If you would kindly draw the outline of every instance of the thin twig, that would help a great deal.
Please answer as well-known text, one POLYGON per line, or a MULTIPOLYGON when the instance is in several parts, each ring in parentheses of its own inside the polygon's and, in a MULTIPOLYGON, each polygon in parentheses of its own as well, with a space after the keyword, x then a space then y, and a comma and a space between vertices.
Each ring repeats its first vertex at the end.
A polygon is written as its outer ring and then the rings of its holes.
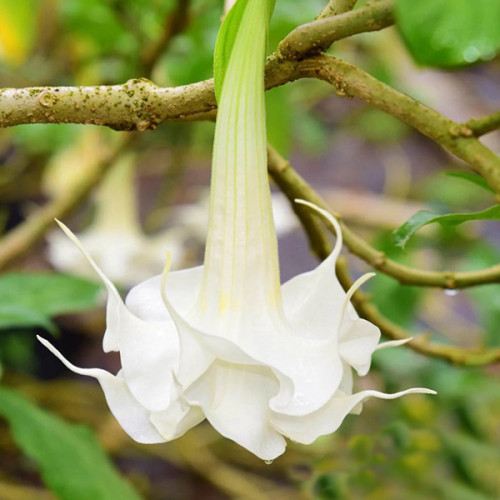
MULTIPOLYGON (((452 363, 468 366, 476 366, 492 364, 500 361, 500 349, 465 349, 458 347, 431 343, 426 336, 419 336, 406 345, 416 351, 428 356, 442 359, 452 363)), ((329 210, 321 198, 294 170, 289 163, 280 156, 275 150, 268 146, 268 170, 273 179, 292 203, 297 198, 303 199, 329 210)), ((368 296, 358 291, 353 298, 353 303, 360 315, 380 328, 384 335, 393 340, 400 340, 412 337, 410 333, 384 317, 373 304, 368 301, 368 296)), ((311 225, 310 219, 300 212, 297 212, 307 234, 312 251, 322 260, 328 256, 331 251, 331 247, 316 219, 311 225)), ((344 289, 348 290, 352 285, 345 260, 340 258, 337 264, 337 274, 344 289)), ((362 241, 347 228, 345 224, 341 223, 343 239, 346 246, 352 251, 353 242, 362 241)), ((370 253, 382 255, 363 241, 364 246, 369 249, 370 253)), ((417 275, 423 272, 409 268, 405 269, 417 275)), ((387 259, 393 265, 400 265, 387 259)), ((318 218, 310 213, 309 217, 318 218)), ((335 214, 338 219, 339 215, 335 214)))
MULTIPOLYGON (((401 340, 415 337, 404 345, 428 357, 432 357, 444 360, 455 365, 460 365, 469 367, 489 365, 500 362, 500 348, 489 348, 467 349, 451 345, 437 344, 430 341, 428 335, 420 335, 416 337, 398 325, 394 323, 380 313, 375 305, 368 301, 368 296, 359 291, 354 294, 351 300, 360 316, 379 327, 382 333, 388 338, 392 340, 401 340)), ((338 278, 344 289, 347 290, 352 286, 353 282, 349 275, 345 259, 339 259, 336 269, 338 278)))
POLYGON ((321 19, 327 17, 338 15, 352 10, 357 2, 357 0, 330 0, 328 3, 317 17, 316 19, 321 19))
POLYGON ((278 58, 293 60, 301 59, 311 54, 325 50, 336 41, 362 32, 377 31, 394 24, 393 0, 380 0, 380 1, 359 9, 334 16, 321 18, 296 28, 281 41, 276 51, 278 58))
POLYGON ((468 121, 463 125, 472 131, 475 137, 479 137, 500 128, 500 110, 490 115, 477 119, 472 119, 468 121))
MULTIPOLYGON (((401 264, 389 258, 358 236, 339 219, 342 228, 344 244, 351 252, 378 270, 396 279, 402 284, 422 286, 440 287, 446 289, 455 289, 500 282, 500 265, 477 271, 463 272, 440 271, 442 272, 422 270, 401 264)), ((291 201, 297 198, 302 198, 328 210, 332 211, 320 196, 293 168, 288 161, 283 158, 272 147, 268 146, 268 171, 275 182, 291 201)), ((312 219, 311 212, 307 213, 302 207, 297 208, 293 202, 294 209, 299 216, 309 237, 311 249, 319 258, 323 259, 330 254, 331 248, 327 238, 322 234, 317 220, 312 219)), ((340 215, 335 215, 340 219, 340 215)))

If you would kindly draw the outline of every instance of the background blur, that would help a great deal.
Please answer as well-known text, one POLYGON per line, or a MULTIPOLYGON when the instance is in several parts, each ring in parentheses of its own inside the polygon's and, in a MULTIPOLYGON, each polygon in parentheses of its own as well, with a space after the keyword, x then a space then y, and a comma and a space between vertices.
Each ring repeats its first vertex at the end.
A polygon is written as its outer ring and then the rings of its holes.
MULTIPOLYGON (((482 500, 500 498, 500 371, 498 365, 480 369, 458 367, 423 357, 404 347, 375 353, 371 374, 357 382, 358 389, 375 388, 391 392, 417 386, 438 390, 436 397, 414 395, 390 402, 369 400, 360 416, 349 416, 338 432, 307 447, 291 444, 285 455, 268 465, 216 433, 205 422, 177 441, 162 445, 139 445, 128 437, 111 416, 97 382, 72 375, 34 339, 36 334, 49 337, 77 366, 97 366, 116 372, 120 364, 114 354, 103 355, 101 341, 105 326, 103 292, 90 271, 54 232, 0 276, 0 392, 0 398, 22 395, 45 411, 39 414, 23 399, 17 402, 18 411, 37 420, 38 447, 50 453, 53 436, 69 437, 74 446, 74 456, 59 456, 59 474, 70 474, 75 482, 85 481, 84 471, 69 466, 76 455, 100 456, 99 446, 142 499, 300 498, 390 500, 411 499, 482 500), (85 431, 68 424, 84 424, 98 439, 85 438, 85 450, 74 437, 85 431), (54 277, 54 270, 85 276, 81 278, 54 277)), ((303 80, 268 92, 268 139, 357 233, 398 261, 429 269, 476 270, 500 262, 499 221, 474 222, 450 228, 434 224, 412 237, 405 252, 394 247, 390 233, 423 207, 454 212, 483 210, 494 203, 494 195, 463 179, 445 175, 464 168, 437 145, 397 120, 358 101, 339 97, 325 83, 303 80)), ((156 130, 136 134, 132 144, 120 150, 126 134, 92 126, 60 125, 29 125, 0 130, 0 231, 7 232, 40 206, 64 192, 89 169, 114 155, 110 182, 105 182, 63 222, 78 234, 86 235, 104 260, 112 261, 114 278, 126 292, 131 271, 136 282, 161 272, 166 248, 171 248, 178 267, 199 263, 203 253, 213 122, 163 124, 156 130), (123 240, 103 237, 105 225, 116 219, 122 221, 123 240), (116 204, 118 185, 126 201, 116 204)), ((178 31, 156 52, 178 3, 173 0, 0 0, 0 87, 118 84, 144 75, 160 86, 182 85, 211 77, 213 49, 222 14, 221 0, 193 0, 186 3, 187 15, 174 25, 178 31)), ((337 42, 331 52, 359 66, 390 85, 413 96, 454 120, 463 121, 500 110, 500 59, 457 71, 420 70, 409 58, 395 27, 337 42)), ((431 332, 433 340, 465 346, 500 346, 500 285, 481 286, 458 292, 403 286, 380 273, 369 284, 373 300, 387 317, 414 332, 431 332)), ((56 458, 30 451, 30 436, 19 415, 0 421, 0 499, 56 499, 44 486, 56 458)), ((316 265, 302 231, 286 203, 276 199, 283 281, 316 265)), ((321 0, 278 1, 271 26, 270 51, 293 28, 313 19, 326 3, 321 0)), ((369 270, 363 262, 349 256, 351 268, 356 275, 369 270)), ((483 140, 500 154, 499 133, 491 133, 483 140)))

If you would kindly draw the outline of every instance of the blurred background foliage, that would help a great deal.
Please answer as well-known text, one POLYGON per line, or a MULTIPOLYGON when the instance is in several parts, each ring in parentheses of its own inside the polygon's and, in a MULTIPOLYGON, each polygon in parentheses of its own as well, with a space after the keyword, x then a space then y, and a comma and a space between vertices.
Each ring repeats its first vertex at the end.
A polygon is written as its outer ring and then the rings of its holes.
MULTIPOLYGON (((117 370, 117 359, 100 351, 104 320, 102 289, 85 269, 72 269, 86 278, 57 273, 57 268, 72 271, 53 258, 48 240, 33 248, 0 277, 0 499, 154 499, 292 498, 392 500, 404 499, 483 500, 500 498, 500 373, 498 365, 477 369, 458 368, 402 348, 375 353, 373 370, 357 386, 397 391, 415 385, 438 390, 437 397, 412 396, 388 403, 369 401, 360 417, 350 416, 339 431, 307 447, 292 444, 287 453, 269 466, 219 436, 205 423, 177 441, 163 445, 146 446, 130 441, 111 416, 96 384, 72 376, 33 340, 36 334, 53 336, 74 364, 117 370)), ((359 101, 338 98, 325 83, 303 80, 267 93, 269 140, 359 234, 396 261, 429 269, 477 270, 500 262, 498 220, 478 221, 459 225, 431 224, 410 238, 404 251, 395 244, 393 230, 424 208, 437 214, 479 212, 495 205, 494 195, 466 176, 445 174, 465 171, 463 164, 394 118, 359 101)), ((221 0, 188 1, 187 15, 172 27, 172 17, 180 5, 174 0, 0 0, 0 87, 116 84, 131 78, 148 77, 161 86, 181 85, 212 77, 213 49, 222 14, 221 0)), ((463 121, 496 111, 500 106, 499 5, 495 0, 420 2, 400 0, 396 3, 398 26, 336 42, 331 52, 357 65, 384 82, 419 99, 452 119, 463 121), (454 71, 420 68, 413 62, 447 68, 454 71)), ((128 184, 130 217, 123 226, 132 232, 130 250, 106 247, 120 267, 116 280, 138 262, 155 262, 151 253, 175 247, 178 266, 198 263, 202 257, 213 123, 168 123, 138 136, 132 146, 135 179, 128 184)), ((119 148, 125 133, 77 125, 26 125, 0 131, 0 229, 6 233, 40 205, 68 189, 77 178, 119 148)), ((460 292, 405 286, 380 273, 370 283, 372 298, 384 315, 411 331, 431 331, 434 340, 468 347, 500 346, 500 285, 479 286, 460 292)), ((326 4, 321 0, 277 0, 270 36, 270 52, 291 29, 313 19, 326 4)), ((302 232, 285 208, 286 229, 279 234, 283 280, 315 265, 302 232)), ((113 204, 103 202, 99 190, 64 221, 81 234, 98 234, 94 221, 113 218, 113 204)), ((484 141, 498 153, 499 133, 492 133, 484 141)), ((356 275, 368 267, 353 257, 349 262, 356 275)), ((161 272, 155 263, 144 277, 161 272)))

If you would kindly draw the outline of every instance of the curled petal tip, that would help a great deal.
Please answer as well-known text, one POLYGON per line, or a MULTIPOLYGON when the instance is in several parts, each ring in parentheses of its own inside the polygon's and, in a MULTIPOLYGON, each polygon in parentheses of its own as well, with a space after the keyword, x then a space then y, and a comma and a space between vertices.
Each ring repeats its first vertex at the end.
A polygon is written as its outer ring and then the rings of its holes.
POLYGON ((48 346, 49 342, 45 339, 42 337, 38 335, 36 335, 36 339, 43 345, 48 348, 48 346))
POLYGON ((424 394, 435 395, 437 395, 437 391, 431 389, 423 388, 414 388, 416 389, 412 389, 412 392, 424 394))
POLYGON ((74 236, 70 229, 61 221, 59 219, 55 218, 55 221, 61 229, 66 234, 71 237, 72 236, 74 236))
POLYGON ((398 340, 389 341, 379 344, 375 350, 379 350, 391 347, 397 347, 405 344, 413 340, 413 337, 409 337, 404 339, 398 340))
POLYGON ((342 245, 342 233, 340 225, 337 219, 328 211, 322 208, 311 202, 301 199, 295 198, 294 202, 298 204, 303 205, 308 207, 319 214, 327 221, 332 224, 335 230, 336 240, 335 246, 332 253, 335 255, 335 259, 339 255, 342 245))

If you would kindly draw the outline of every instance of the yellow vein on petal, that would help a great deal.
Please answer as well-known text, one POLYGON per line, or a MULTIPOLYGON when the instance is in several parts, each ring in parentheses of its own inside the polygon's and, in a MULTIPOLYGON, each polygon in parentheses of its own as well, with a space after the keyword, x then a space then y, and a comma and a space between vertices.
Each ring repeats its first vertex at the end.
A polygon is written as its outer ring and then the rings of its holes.
POLYGON ((169 304, 168 300, 166 296, 166 283, 167 277, 171 268, 172 262, 171 252, 167 250, 165 264, 162 272, 160 284, 160 292, 162 300, 168 311, 170 309, 168 304, 169 304))

